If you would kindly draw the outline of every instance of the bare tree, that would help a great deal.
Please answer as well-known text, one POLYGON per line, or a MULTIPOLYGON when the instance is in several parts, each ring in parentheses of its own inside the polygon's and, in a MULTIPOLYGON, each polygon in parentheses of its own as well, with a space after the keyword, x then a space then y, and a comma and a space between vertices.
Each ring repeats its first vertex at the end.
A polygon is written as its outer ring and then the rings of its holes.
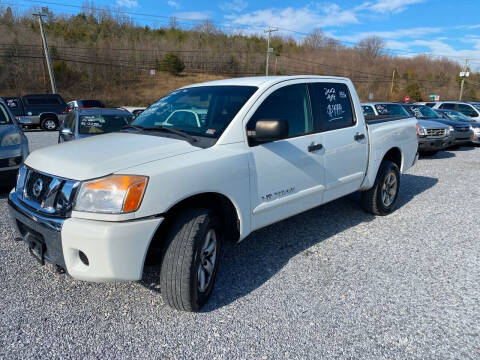
POLYGON ((378 58, 382 53, 385 47, 385 41, 381 38, 377 36, 369 36, 359 41, 357 48, 360 52, 362 56, 364 56, 367 60, 372 61, 378 58))
POLYGON ((309 35, 305 37, 303 41, 303 45, 309 48, 313 48, 315 49, 319 48, 324 47, 329 39, 325 36, 323 31, 319 28, 315 28, 309 35))

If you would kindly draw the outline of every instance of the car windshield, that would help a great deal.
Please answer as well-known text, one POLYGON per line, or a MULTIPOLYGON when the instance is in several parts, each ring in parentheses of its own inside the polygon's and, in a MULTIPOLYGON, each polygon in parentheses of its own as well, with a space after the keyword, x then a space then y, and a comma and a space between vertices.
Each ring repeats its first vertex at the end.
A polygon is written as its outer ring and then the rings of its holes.
POLYGON ((426 119, 439 118, 440 116, 433 110, 430 107, 421 105, 416 105, 418 106, 411 106, 409 107, 413 115, 417 118, 426 119))
POLYGON ((469 122, 474 122, 474 120, 467 116, 461 113, 456 111, 455 111, 450 110, 446 111, 441 112, 444 114, 450 119, 458 121, 469 122))
POLYGON ((0 125, 12 125, 13 123, 13 122, 6 109, 3 105, 0 105, 0 125))
POLYGON ((258 88, 250 86, 202 86, 177 90, 164 97, 149 107, 138 116, 132 125, 143 127, 170 127, 197 136, 204 136, 212 138, 218 138, 230 123, 238 112, 258 88))
POLYGON ((96 134, 107 133, 121 130, 124 127, 130 123, 132 119, 132 115, 114 114, 107 115, 101 114, 96 114, 92 115, 81 115, 79 118, 79 134, 96 134))
POLYGON ((409 116, 408 112, 400 105, 398 104, 376 104, 375 107, 379 115, 401 116, 409 116))

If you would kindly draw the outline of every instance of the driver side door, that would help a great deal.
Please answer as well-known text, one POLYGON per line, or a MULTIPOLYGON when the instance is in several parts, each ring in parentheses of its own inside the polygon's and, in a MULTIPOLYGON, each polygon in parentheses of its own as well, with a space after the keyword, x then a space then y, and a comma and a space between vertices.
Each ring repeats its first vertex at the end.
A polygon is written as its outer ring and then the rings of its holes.
POLYGON ((277 85, 266 92, 249 112, 251 116, 246 124, 247 132, 254 131, 256 122, 260 120, 274 119, 287 120, 289 129, 288 137, 277 141, 256 144, 249 141, 250 152, 249 161, 251 181, 251 189, 252 225, 253 229, 257 229, 321 204, 323 197, 325 172, 324 167, 324 151, 322 147, 323 135, 318 132, 318 128, 313 119, 308 89, 305 83, 296 81, 277 85))

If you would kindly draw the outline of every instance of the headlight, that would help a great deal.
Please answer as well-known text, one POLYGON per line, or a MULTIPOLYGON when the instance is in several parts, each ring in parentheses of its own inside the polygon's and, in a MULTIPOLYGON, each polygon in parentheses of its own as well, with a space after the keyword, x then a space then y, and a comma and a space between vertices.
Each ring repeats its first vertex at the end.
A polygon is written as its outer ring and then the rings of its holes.
POLYGON ((480 132, 480 127, 476 127, 474 128, 473 129, 476 134, 479 134, 480 132))
POLYGON ((6 135, 1 139, 0 146, 10 146, 17 145, 21 144, 22 140, 21 134, 19 133, 11 133, 6 135))
POLYGON ((419 135, 422 136, 427 136, 427 131, 424 127, 420 126, 419 127, 419 135))
POLYGON ((454 130, 455 131, 454 127, 450 126, 449 125, 449 129, 448 133, 449 135, 453 134, 454 130))
POLYGON ((125 175, 112 175, 107 177, 82 183, 77 196, 74 210, 79 211, 102 213, 110 213, 115 214, 132 212, 137 210, 141 203, 148 180, 148 178, 143 176, 125 175))

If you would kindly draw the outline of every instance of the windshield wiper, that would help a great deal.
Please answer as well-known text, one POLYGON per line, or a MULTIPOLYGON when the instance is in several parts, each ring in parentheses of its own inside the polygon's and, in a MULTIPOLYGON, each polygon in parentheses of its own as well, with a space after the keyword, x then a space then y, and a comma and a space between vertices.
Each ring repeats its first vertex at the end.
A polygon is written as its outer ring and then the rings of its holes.
POLYGON ((122 130, 129 129, 133 129, 144 132, 147 131, 162 131, 167 132, 178 135, 186 139, 189 143, 193 143, 198 141, 197 139, 183 131, 175 128, 160 126, 145 127, 138 125, 127 125, 122 128, 122 130))
POLYGON ((129 128, 141 131, 145 130, 144 129, 144 127, 136 125, 127 125, 123 127, 122 126, 121 130, 129 129, 129 128))
POLYGON ((141 127, 141 130, 146 131, 162 131, 167 132, 178 135, 186 139, 188 142, 193 143, 198 141, 197 139, 183 131, 175 128, 162 126, 154 126, 152 127, 141 127))

